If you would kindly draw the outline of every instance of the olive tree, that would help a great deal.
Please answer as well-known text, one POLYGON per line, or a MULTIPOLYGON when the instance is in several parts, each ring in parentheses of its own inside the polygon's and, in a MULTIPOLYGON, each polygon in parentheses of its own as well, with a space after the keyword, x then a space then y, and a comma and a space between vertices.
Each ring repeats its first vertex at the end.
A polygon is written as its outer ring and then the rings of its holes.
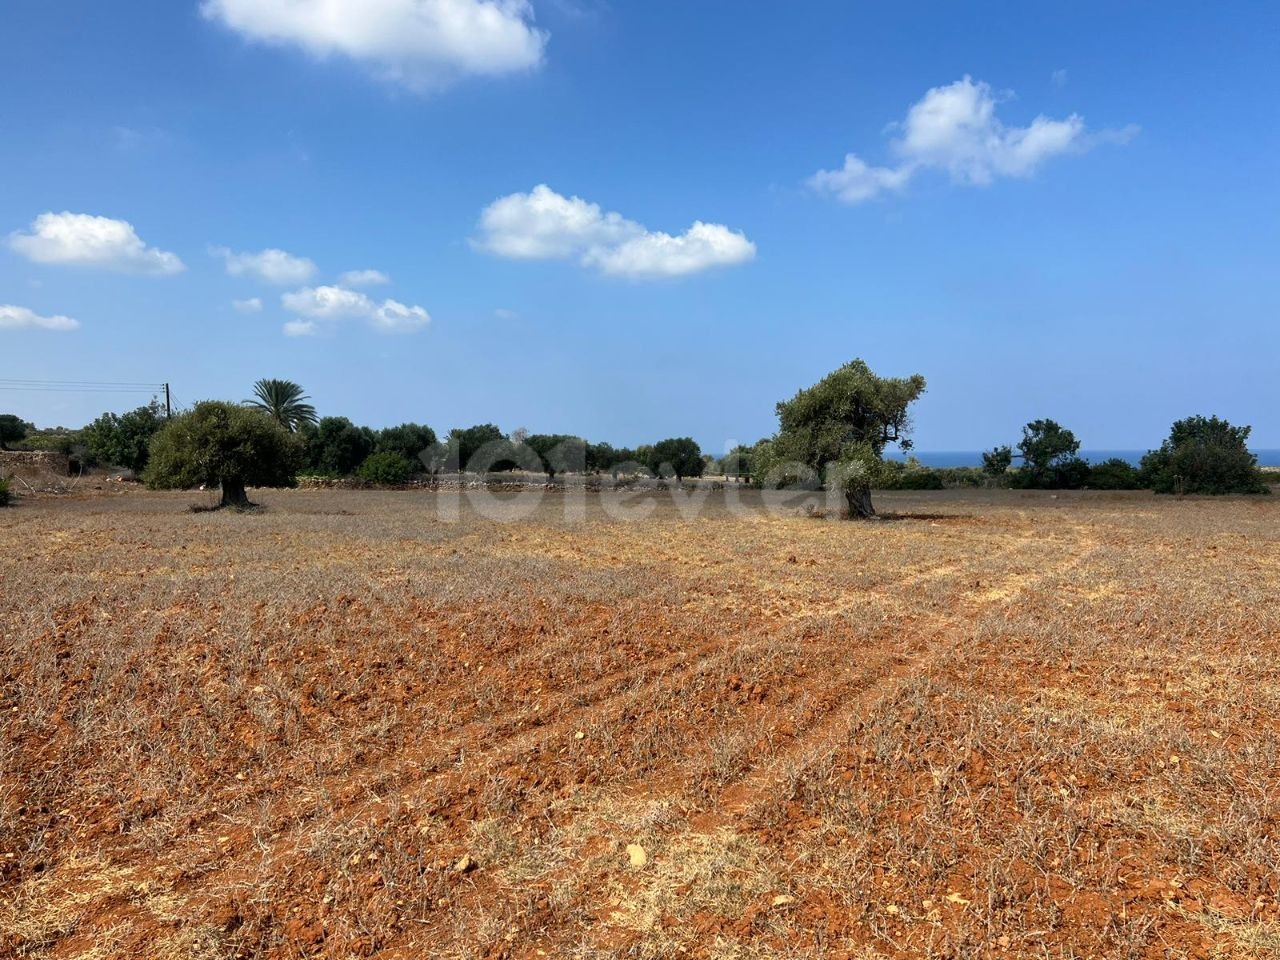
POLYGON ((151 489, 184 489, 202 485, 221 487, 220 507, 251 507, 246 491, 246 486, 287 486, 293 483, 301 461, 301 446, 297 439, 267 413, 237 404, 215 401, 205 401, 196 404, 192 410, 169 421, 153 438, 144 480, 151 489))
POLYGON ((778 403, 779 430, 772 442, 770 461, 802 464, 817 472, 823 481, 844 493, 850 518, 868 518, 875 515, 870 492, 884 474, 883 451, 888 444, 895 444, 904 450, 911 449, 909 407, 926 389, 926 380, 919 374, 904 378, 886 378, 875 375, 864 361, 856 359, 839 368, 811 387, 799 391, 792 399, 778 403))
POLYGON ((650 469, 655 475, 673 474, 679 483, 686 477, 698 477, 702 475, 705 465, 700 448, 691 437, 664 439, 653 445, 648 452, 647 462, 650 469))
POLYGON ((437 436, 431 427, 411 422, 392 427, 385 428, 378 432, 375 443, 374 453, 394 453, 416 464, 423 452, 433 447, 437 442, 437 436))
POLYGON ((500 448, 492 445, 500 443, 506 439, 500 428, 490 422, 465 428, 453 428, 446 438, 449 458, 454 462, 455 469, 462 471, 469 470, 472 462, 483 449, 487 455, 477 460, 476 468, 484 466, 491 470, 503 460, 500 448))
POLYGON ((33 425, 22 420, 15 414, 0 414, 0 450, 7 450, 7 444, 20 442, 25 439, 29 432, 34 429, 33 425))
POLYGON ((582 438, 570 435, 554 435, 532 434, 525 437, 521 442, 532 449, 541 460, 547 473, 548 478, 553 480, 558 473, 581 472, 586 471, 588 446, 582 438))

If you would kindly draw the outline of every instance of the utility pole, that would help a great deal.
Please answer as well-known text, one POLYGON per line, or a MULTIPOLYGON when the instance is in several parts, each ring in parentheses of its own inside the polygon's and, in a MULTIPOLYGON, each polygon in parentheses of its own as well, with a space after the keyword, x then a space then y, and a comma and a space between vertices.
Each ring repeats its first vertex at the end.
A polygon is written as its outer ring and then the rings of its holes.
POLYGON ((172 414, 171 407, 171 399, 170 386, 167 381, 164 385, 166 413, 166 419, 171 419, 172 414))

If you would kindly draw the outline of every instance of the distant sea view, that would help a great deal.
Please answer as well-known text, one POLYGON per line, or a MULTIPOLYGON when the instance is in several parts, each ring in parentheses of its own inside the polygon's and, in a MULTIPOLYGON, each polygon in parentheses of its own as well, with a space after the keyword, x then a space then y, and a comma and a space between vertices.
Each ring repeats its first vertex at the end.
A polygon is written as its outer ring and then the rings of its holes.
MULTIPOLYGON (((959 467, 978 467, 982 466, 981 451, 911 451, 910 456, 913 456, 925 466, 938 468, 959 467)), ((1094 464, 1113 458, 1120 458, 1136 466, 1147 450, 1097 450, 1081 449, 1080 456, 1094 464)), ((1280 449, 1260 449, 1253 451, 1257 456, 1260 466, 1280 467, 1280 449)), ((905 460, 908 456, 898 452, 889 455, 891 459, 905 460)))

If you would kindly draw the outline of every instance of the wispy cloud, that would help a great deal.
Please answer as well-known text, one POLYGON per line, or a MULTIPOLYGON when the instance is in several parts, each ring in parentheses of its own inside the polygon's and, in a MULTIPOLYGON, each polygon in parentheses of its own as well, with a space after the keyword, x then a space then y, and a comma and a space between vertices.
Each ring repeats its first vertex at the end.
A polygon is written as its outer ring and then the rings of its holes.
POLYGON ((389 284, 392 280, 385 272, 374 269, 364 269, 344 272, 340 278, 341 285, 352 287, 357 287, 383 285, 389 284))
POLYGON ((79 329, 80 324, 77 320, 62 315, 42 316, 27 308, 11 305, 0 305, 0 329, 38 329, 63 332, 79 329))
POLYGON ((234 252, 225 247, 210 247, 210 254, 224 261, 228 275, 236 276, 249 276, 270 284, 289 285, 308 282, 317 272, 317 266, 308 258, 296 256, 280 249, 271 248, 256 252, 234 252))

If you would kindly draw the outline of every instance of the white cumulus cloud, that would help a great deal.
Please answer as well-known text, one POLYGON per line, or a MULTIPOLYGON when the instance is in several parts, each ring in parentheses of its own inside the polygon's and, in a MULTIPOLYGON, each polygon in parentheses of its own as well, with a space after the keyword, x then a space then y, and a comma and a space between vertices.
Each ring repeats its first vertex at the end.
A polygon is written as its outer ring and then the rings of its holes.
POLYGON ((224 247, 213 247, 210 251, 212 255, 223 259, 228 274, 234 276, 249 276, 270 284, 289 285, 304 283, 311 279, 317 272, 316 264, 308 258, 296 256, 279 249, 271 248, 256 252, 234 252, 224 247))
POLYGON ((810 186, 818 192, 831 195, 846 203, 855 204, 872 198, 885 191, 898 190, 906 185, 914 171, 908 167, 892 168, 871 166, 852 153, 846 155, 844 166, 839 170, 820 171, 812 176, 809 181, 810 186))
POLYGON ((247 299, 237 299, 232 301, 232 306, 237 312, 246 313, 254 313, 261 312, 263 308, 263 301, 259 298, 255 297, 247 299))
POLYGON ((675 236, 661 232, 646 232, 615 247, 596 248, 588 252, 586 260, 607 273, 640 278, 684 275, 698 272, 713 266, 739 263, 752 259, 756 248, 742 233, 737 233, 722 225, 696 221, 685 233, 675 236))
POLYGON ((185 266, 175 254, 147 246, 137 234, 133 226, 126 221, 85 214, 47 212, 35 218, 28 232, 13 232, 9 238, 10 249, 32 261, 43 264, 88 266, 127 272, 154 275, 170 275, 185 271, 185 266))
POLYGON ((464 76, 495 76, 531 70, 542 64, 548 34, 534 26, 532 5, 526 0, 203 0, 202 14, 253 41, 298 47, 318 58, 341 56, 366 65, 379 76, 420 92, 438 89, 464 76))
POLYGON ((424 327, 430 323, 430 317, 427 311, 419 306, 408 306, 388 298, 376 309, 370 319, 371 325, 384 332, 410 332, 424 327))
POLYGON ((313 319, 332 320, 342 320, 369 316, 376 306, 364 293, 334 286, 320 286, 287 293, 282 296, 282 303, 288 311, 313 319))
POLYGON ((578 197, 565 197, 542 183, 528 193, 516 193, 497 199, 482 211, 474 247, 496 255, 516 259, 573 259, 609 274, 640 278, 657 278, 691 274, 713 267, 743 263, 755 257, 756 246, 742 234, 722 225, 697 221, 679 236, 651 230, 614 212, 608 212, 578 197))
POLYGON ((42 316, 27 308, 13 305, 0 305, 0 329, 40 329, 56 331, 67 331, 79 329, 80 325, 78 321, 63 315, 42 316))
POLYGON ((894 166, 873 167, 854 154, 848 154, 841 169, 819 171, 808 180, 810 188, 848 203, 859 203, 889 191, 902 189, 922 169, 944 170, 956 184, 986 185, 1001 177, 1029 177, 1048 159, 1069 152, 1083 152, 1102 140, 1123 141, 1133 134, 1130 127, 1121 134, 1090 135, 1078 113, 1059 120, 1039 115, 1028 126, 1007 126, 996 114, 998 100, 990 85, 967 76, 951 84, 932 88, 910 108, 891 147, 899 162, 894 166))
POLYGON ((428 312, 421 306, 410 306, 388 298, 379 304, 361 292, 338 286, 320 286, 287 293, 282 296, 283 307, 298 318, 285 324, 285 332, 293 336, 314 334, 343 321, 352 320, 363 320, 378 331, 392 333, 410 332, 424 328, 431 322, 428 312))
POLYGON ((345 286, 353 287, 385 285, 390 283, 390 277, 385 272, 374 269, 347 271, 340 276, 340 283, 345 286))

